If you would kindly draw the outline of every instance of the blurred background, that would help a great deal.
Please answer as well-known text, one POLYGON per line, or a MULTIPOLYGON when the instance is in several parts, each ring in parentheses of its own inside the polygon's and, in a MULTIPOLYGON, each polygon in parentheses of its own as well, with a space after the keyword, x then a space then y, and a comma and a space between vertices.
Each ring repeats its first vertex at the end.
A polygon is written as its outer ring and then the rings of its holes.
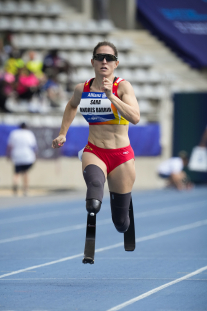
MULTIPOLYGON (((129 81, 132 85, 140 106, 141 118, 139 125, 130 125, 129 137, 136 156, 136 168, 137 176, 134 189, 162 188, 166 183, 158 177, 157 168, 162 161, 178 154, 179 150, 185 150, 190 155, 194 147, 198 145, 207 125, 207 0, 155 0, 62 0, 22 1, 6 0, 0 2, 0 141, 0 195, 11 195, 13 167, 6 157, 6 151, 9 134, 22 122, 26 123, 36 136, 38 148, 37 159, 29 174, 30 194, 34 195, 51 191, 65 191, 86 189, 82 175, 81 164, 77 157, 78 152, 87 143, 88 125, 79 112, 69 130, 66 145, 57 151, 51 148, 52 140, 58 135, 64 110, 76 84, 85 81, 94 76, 90 61, 94 46, 99 42, 105 40, 111 41, 118 48, 120 64, 116 71, 116 75, 129 81)), ((207 183, 207 172, 188 171, 191 179, 196 184, 207 183)))

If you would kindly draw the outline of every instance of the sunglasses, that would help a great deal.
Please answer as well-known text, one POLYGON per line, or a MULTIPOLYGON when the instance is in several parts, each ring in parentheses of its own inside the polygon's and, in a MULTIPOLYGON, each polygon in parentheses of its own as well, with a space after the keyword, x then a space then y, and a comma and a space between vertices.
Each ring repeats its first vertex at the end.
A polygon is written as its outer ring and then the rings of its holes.
POLYGON ((103 61, 105 58, 107 62, 116 61, 117 61, 118 58, 114 55, 110 54, 95 54, 94 56, 93 54, 93 59, 99 61, 103 61))

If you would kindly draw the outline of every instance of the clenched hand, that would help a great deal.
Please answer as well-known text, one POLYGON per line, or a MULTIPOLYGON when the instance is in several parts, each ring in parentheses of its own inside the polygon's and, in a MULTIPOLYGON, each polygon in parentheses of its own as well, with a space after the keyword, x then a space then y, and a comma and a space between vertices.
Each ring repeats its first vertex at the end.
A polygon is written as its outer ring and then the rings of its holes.
POLYGON ((103 76, 103 80, 102 82, 103 86, 103 90, 108 98, 110 98, 110 97, 112 94, 113 83, 108 79, 104 77, 103 76))
POLYGON ((59 135, 58 137, 53 140, 52 144, 52 148, 59 148, 63 146, 66 141, 66 137, 63 135, 59 135))

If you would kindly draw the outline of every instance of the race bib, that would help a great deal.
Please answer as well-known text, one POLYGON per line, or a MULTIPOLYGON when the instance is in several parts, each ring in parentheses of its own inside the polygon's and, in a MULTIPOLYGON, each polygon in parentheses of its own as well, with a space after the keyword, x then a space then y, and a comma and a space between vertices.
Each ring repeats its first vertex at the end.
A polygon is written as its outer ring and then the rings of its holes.
POLYGON ((79 107, 80 108, 80 112, 86 120, 89 123, 104 122, 116 119, 112 109, 112 104, 104 92, 83 92, 79 107))

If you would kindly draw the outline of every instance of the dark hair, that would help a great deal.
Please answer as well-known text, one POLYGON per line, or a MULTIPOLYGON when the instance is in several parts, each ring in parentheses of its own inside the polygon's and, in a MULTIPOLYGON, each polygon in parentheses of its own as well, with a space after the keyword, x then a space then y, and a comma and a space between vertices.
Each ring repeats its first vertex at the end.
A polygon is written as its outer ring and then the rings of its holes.
POLYGON ((102 46, 108 46, 112 48, 114 52, 114 54, 117 58, 118 56, 118 51, 114 44, 110 42, 106 41, 101 41, 103 42, 99 42, 94 48, 93 52, 93 56, 95 55, 98 48, 102 46))
POLYGON ((11 58, 15 58, 16 59, 21 58, 22 54, 23 53, 19 50, 15 49, 11 51, 10 56, 11 58))
POLYGON ((24 122, 22 122, 19 127, 22 129, 26 129, 27 127, 26 123, 24 122))
POLYGON ((183 150, 181 150, 178 154, 179 157, 184 160, 188 160, 189 157, 187 152, 183 150))

